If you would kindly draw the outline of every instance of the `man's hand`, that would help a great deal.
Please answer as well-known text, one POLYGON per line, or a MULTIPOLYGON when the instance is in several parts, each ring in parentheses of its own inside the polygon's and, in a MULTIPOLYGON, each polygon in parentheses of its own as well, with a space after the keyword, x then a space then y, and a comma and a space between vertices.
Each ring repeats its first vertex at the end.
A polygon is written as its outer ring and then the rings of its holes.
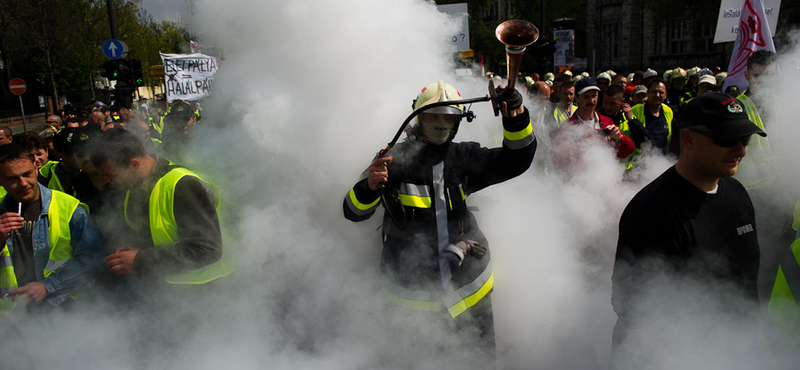
POLYGON ((368 183, 369 188, 374 191, 378 189, 378 184, 384 183, 388 181, 388 165, 392 164, 393 156, 386 156, 388 157, 378 158, 369 166, 368 183))
POLYGON ((125 245, 120 247, 112 254, 106 257, 105 260, 106 266, 113 275, 122 276, 134 273, 134 259, 139 250, 129 245, 125 245))
POLYGON ((24 218, 17 213, 8 212, 0 216, 0 233, 7 238, 9 233, 15 230, 22 228, 24 222, 24 218))
POLYGON ((46 297, 48 293, 45 287, 42 283, 38 282, 30 282, 24 286, 13 290, 9 292, 9 296, 15 296, 14 300, 23 302, 32 301, 36 302, 40 301, 46 297))
POLYGON ((606 125, 605 130, 607 130, 608 136, 610 139, 617 143, 619 143, 622 139, 623 135, 621 131, 616 125, 611 124, 607 126, 606 125))
POLYGON ((633 115, 631 106, 627 103, 623 103, 623 104, 621 107, 621 109, 625 116, 627 120, 629 120, 633 119, 633 115))

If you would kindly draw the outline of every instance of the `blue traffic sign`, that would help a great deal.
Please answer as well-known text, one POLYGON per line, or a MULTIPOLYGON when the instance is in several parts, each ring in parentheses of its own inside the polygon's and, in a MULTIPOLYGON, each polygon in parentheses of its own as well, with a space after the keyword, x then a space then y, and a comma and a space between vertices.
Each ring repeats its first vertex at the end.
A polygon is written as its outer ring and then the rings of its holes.
POLYGON ((124 54, 128 52, 128 47, 124 42, 114 39, 110 39, 104 43, 103 47, 103 51, 105 56, 111 59, 116 59, 121 58, 124 54))

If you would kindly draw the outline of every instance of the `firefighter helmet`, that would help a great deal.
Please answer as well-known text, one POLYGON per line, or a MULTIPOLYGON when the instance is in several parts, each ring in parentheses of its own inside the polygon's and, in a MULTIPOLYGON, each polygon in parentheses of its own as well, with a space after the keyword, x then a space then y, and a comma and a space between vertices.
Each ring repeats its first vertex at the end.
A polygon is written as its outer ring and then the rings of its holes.
POLYGON ((687 76, 687 72, 683 69, 679 67, 678 67, 673 70, 672 71, 672 79, 682 78, 686 79, 688 75, 687 76))
MULTIPOLYGON (((463 105, 444 105, 425 110, 417 116, 417 120, 419 132, 423 139, 434 144, 442 144, 450 140, 455 134, 457 130, 459 122, 464 115, 464 109, 463 105)), ((418 96, 414 101, 413 108, 416 110, 434 103, 461 100, 460 94, 454 87, 441 80, 424 87, 418 96)))

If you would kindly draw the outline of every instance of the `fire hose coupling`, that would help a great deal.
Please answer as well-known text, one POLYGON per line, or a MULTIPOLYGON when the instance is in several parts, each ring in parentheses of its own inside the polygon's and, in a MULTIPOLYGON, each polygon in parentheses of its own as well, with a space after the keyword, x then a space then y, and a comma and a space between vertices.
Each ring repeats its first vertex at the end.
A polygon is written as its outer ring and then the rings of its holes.
POLYGON ((476 241, 464 238, 456 244, 450 244, 442 250, 442 256, 450 262, 454 263, 460 266, 466 256, 471 255, 478 259, 482 259, 486 252, 486 248, 480 245, 480 243, 476 241))

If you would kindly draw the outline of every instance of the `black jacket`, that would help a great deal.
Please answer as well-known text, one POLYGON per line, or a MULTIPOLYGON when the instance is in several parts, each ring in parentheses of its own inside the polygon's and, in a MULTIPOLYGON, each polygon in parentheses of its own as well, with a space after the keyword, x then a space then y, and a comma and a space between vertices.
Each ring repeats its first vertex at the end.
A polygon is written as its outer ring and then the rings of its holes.
MULTIPOLYGON (((447 143, 440 145, 433 145, 413 137, 395 146, 390 153, 394 158, 389 168, 389 181, 383 192, 387 202, 400 202, 404 211, 404 222, 393 222, 387 211, 384 215, 381 268, 391 284, 410 290, 443 292, 443 281, 449 281, 453 289, 458 290, 468 285, 474 285, 477 280, 488 278, 491 273, 490 251, 480 260, 468 255, 461 265, 443 262, 439 254, 443 245, 458 243, 463 238, 477 241, 488 248, 488 242, 478 227, 472 212, 467 209, 466 196, 489 186, 518 176, 529 168, 535 154, 536 146, 528 111, 516 117, 503 120, 505 139, 501 148, 488 149, 475 142, 447 143), (391 200, 393 194, 400 194, 398 200, 391 200), (446 218, 446 226, 439 223, 446 218), (444 207, 444 213, 437 212, 444 207)), ((372 216, 379 205, 380 191, 369 190, 365 172, 364 178, 356 184, 345 198, 343 215, 353 221, 362 221, 372 216)))

